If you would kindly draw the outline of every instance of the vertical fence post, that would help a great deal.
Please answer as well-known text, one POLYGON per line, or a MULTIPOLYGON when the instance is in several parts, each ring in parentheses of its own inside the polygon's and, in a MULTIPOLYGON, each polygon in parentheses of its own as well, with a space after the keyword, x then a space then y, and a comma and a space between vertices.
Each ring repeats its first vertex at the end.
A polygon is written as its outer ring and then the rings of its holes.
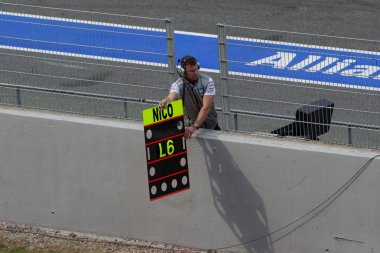
POLYGON ((123 99, 124 113, 124 118, 126 118, 127 120, 128 116, 128 103, 126 98, 123 99))
POLYGON ((174 23, 172 19, 166 17, 165 22, 166 32, 167 50, 168 64, 168 68, 169 78, 171 83, 175 81, 176 77, 176 71, 175 56, 174 37, 174 23))
POLYGON ((226 27, 224 24, 219 24, 218 22, 217 26, 218 36, 218 44, 219 58, 220 68, 221 90, 222 99, 223 129, 226 130, 230 130, 230 113, 229 102, 228 85, 228 81, 227 77, 228 73, 227 62, 226 35, 227 34, 226 27))
POLYGON ((21 98, 21 91, 18 87, 16 90, 16 100, 17 106, 21 106, 22 105, 21 98))
POLYGON ((348 127, 348 144, 351 145, 352 145, 352 127, 350 124, 348 127))
POLYGON ((233 112, 234 122, 234 130, 237 131, 238 129, 238 116, 236 112, 234 114, 233 112))

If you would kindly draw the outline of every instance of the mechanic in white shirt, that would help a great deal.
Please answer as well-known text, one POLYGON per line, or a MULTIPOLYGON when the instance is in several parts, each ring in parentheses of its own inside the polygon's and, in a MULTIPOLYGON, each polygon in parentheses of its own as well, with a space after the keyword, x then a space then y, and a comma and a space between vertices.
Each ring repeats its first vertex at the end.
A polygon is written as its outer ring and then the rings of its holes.
POLYGON ((212 78, 204 74, 199 73, 200 66, 196 59, 192 56, 184 56, 181 60, 181 67, 183 70, 183 77, 178 78, 171 86, 168 96, 159 103, 159 106, 166 108, 167 104, 178 99, 182 99, 184 103, 185 114, 190 120, 190 126, 185 128, 185 138, 189 139, 196 130, 200 128, 219 130, 218 119, 214 104, 214 98, 216 94, 215 84, 212 78))

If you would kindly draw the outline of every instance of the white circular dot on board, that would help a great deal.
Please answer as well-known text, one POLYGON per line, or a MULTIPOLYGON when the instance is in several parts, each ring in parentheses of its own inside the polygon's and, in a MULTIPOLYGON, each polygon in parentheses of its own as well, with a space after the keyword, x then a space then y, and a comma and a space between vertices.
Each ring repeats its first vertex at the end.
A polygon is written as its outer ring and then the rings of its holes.
POLYGON ((161 185, 161 189, 164 193, 167 189, 167 185, 164 181, 161 185))
POLYGON ((155 174, 155 168, 153 167, 152 166, 149 170, 149 172, 150 176, 154 176, 155 174))
POLYGON ((185 185, 188 183, 188 179, 187 176, 183 176, 182 179, 182 184, 185 185))
POLYGON ((183 168, 186 164, 186 157, 185 159, 184 157, 180 159, 180 164, 183 168))
POLYGON ((172 188, 176 188, 178 184, 177 180, 175 179, 173 179, 171 183, 172 188))
POLYGON ((147 130, 146 133, 146 137, 147 139, 151 139, 152 137, 152 131, 151 130, 147 130))
POLYGON ((151 189, 151 194, 154 195, 157 193, 157 189, 156 186, 152 186, 151 189))
POLYGON ((177 124, 177 128, 180 130, 182 130, 183 126, 183 122, 182 121, 178 121, 177 124))

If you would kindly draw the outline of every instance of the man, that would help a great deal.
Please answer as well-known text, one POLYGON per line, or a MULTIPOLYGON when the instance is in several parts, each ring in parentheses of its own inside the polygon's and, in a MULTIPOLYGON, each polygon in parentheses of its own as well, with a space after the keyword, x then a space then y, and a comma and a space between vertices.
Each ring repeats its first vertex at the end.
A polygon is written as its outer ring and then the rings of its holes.
POLYGON ((159 106, 166 108, 167 104, 175 100, 179 99, 183 100, 186 115, 190 120, 190 126, 185 128, 185 138, 188 140, 197 129, 202 128, 220 130, 214 104, 214 99, 216 92, 213 79, 207 75, 199 73, 199 64, 193 56, 184 56, 181 60, 181 67, 183 70, 183 75, 175 81, 172 85, 168 96, 159 103, 159 106))

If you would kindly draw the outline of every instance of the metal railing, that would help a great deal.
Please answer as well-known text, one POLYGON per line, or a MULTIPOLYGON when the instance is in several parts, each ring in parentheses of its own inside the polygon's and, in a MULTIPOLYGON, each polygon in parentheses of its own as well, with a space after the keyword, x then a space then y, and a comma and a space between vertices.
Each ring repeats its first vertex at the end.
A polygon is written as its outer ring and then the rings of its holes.
POLYGON ((246 132, 257 132, 282 136, 297 136, 309 139, 318 139, 325 142, 380 148, 380 53, 374 52, 380 47, 380 41, 368 40, 282 31, 218 24, 219 52, 223 123, 224 129, 246 132))
POLYGON ((169 83, 175 79, 174 24, 170 18, 153 18, 56 8, 0 2, 0 56, 0 78, 2 93, 0 104, 16 104, 20 106, 106 116, 115 116, 141 120, 141 109, 149 106, 143 104, 136 109, 136 101, 158 100, 167 95, 169 83), (104 105, 100 98, 107 100, 114 111, 123 111, 123 113, 116 113, 111 110, 104 110, 104 105), (125 111, 130 102, 134 103, 132 107, 125 111), (9 99, 10 94, 15 95, 17 99, 9 99), (78 99, 78 95, 88 97, 82 100, 78 99), (95 101, 89 102, 90 97, 95 101), (90 105, 94 108, 89 110, 90 105))
MULTIPOLYGON (((141 120, 141 110, 154 105, 167 94, 169 83, 176 79, 174 40, 174 23, 170 18, 161 19, 18 4, 0 2, 0 104, 13 105, 75 113, 141 120), (141 42, 136 43, 135 37, 141 42)), ((271 30, 218 24, 218 39, 220 74, 210 73, 219 87, 216 102, 222 128, 226 130, 284 136, 299 136, 309 139, 318 139, 325 142, 379 148, 380 144, 380 80, 379 41, 271 30), (331 102, 328 107, 317 101, 331 102), (326 110, 333 105, 332 111, 326 110)))

